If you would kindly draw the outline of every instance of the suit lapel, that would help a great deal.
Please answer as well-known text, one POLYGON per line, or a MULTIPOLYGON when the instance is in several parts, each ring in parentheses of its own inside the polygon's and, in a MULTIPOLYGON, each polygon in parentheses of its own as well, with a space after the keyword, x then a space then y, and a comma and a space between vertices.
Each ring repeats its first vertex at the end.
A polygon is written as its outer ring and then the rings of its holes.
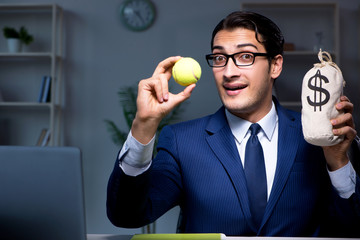
POLYGON ((251 219, 248 197, 246 189, 246 184, 244 172, 233 135, 225 117, 224 108, 222 107, 218 112, 213 115, 208 124, 207 129, 209 136, 207 137, 207 141, 209 145, 213 152, 217 157, 222 164, 228 175, 231 180, 236 192, 244 215, 247 220, 249 225, 252 226, 251 219))
POLYGON ((297 150, 301 137, 299 137, 301 134, 301 130, 295 121, 295 119, 287 114, 285 110, 279 104, 275 99, 275 101, 278 115, 279 119, 278 146, 278 157, 276 171, 273 184, 272 191, 270 195, 267 207, 264 215, 263 224, 266 222, 274 208, 279 198, 289 176, 292 166, 294 162, 297 150))
MULTIPOLYGON (((255 229, 251 220, 251 216, 246 188, 246 182, 244 173, 236 145, 230 128, 227 122, 224 111, 224 106, 219 111, 215 113, 208 123, 207 130, 209 134, 207 141, 214 153, 222 164, 232 182, 237 195, 246 220, 247 220, 249 225, 255 230, 255 229)), ((262 225, 266 223, 267 220, 270 216, 279 198, 289 176, 296 154, 300 139, 301 130, 293 117, 288 115, 285 109, 281 107, 276 99, 274 100, 279 120, 278 145, 278 157, 276 171, 273 186, 265 212, 262 225)))

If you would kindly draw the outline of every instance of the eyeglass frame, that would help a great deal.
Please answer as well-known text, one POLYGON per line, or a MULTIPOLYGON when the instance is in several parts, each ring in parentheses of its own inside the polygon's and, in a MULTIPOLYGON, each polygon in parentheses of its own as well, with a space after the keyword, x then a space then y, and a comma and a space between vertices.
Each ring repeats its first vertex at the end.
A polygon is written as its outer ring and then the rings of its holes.
POLYGON ((249 66, 253 65, 257 56, 261 56, 272 57, 267 53, 260 53, 244 51, 242 51, 230 55, 222 53, 216 53, 208 54, 205 56, 208 64, 211 67, 219 68, 221 67, 225 67, 227 64, 230 58, 232 59, 235 65, 240 67, 249 66), (238 65, 234 57, 234 56, 239 54, 241 53, 245 53, 252 54, 254 57, 252 63, 244 65, 238 65), (224 65, 222 66, 215 66, 211 65, 209 61, 211 56, 213 56, 214 55, 222 55, 226 57, 226 61, 224 65))

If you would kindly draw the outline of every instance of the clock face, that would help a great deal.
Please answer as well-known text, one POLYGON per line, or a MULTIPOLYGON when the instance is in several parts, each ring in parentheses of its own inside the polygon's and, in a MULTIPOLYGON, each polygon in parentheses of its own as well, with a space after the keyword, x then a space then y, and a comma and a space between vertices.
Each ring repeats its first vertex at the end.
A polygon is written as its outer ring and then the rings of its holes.
POLYGON ((125 26, 132 30, 137 31, 141 31, 145 30, 150 27, 153 23, 155 18, 155 9, 153 3, 149 0, 125 0, 120 9, 120 15, 121 19, 125 26))

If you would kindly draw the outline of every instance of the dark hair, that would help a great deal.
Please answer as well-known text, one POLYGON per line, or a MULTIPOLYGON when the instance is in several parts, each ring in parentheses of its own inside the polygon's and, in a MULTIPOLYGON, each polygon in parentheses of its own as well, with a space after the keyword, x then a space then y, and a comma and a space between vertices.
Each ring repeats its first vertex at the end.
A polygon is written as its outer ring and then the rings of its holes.
POLYGON ((279 54, 283 55, 283 50, 284 38, 278 26, 272 21, 266 17, 256 13, 250 12, 237 11, 230 14, 224 19, 220 21, 213 31, 212 35, 211 44, 211 48, 213 47, 214 39, 215 35, 221 30, 232 30, 238 28, 243 28, 254 31, 256 38, 259 43, 263 44, 267 52, 270 56, 272 58, 279 54))

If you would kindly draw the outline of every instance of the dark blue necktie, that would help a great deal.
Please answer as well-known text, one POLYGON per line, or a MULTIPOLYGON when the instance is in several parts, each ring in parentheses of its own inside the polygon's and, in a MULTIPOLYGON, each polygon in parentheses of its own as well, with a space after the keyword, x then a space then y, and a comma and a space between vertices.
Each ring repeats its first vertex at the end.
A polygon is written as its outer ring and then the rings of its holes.
POLYGON ((259 228, 263 217, 267 202, 267 184, 263 150, 261 144, 258 139, 257 135, 261 128, 259 124, 255 123, 250 126, 251 135, 246 145, 245 156, 245 164, 244 169, 247 183, 249 200, 251 213, 253 221, 258 229, 259 228))

